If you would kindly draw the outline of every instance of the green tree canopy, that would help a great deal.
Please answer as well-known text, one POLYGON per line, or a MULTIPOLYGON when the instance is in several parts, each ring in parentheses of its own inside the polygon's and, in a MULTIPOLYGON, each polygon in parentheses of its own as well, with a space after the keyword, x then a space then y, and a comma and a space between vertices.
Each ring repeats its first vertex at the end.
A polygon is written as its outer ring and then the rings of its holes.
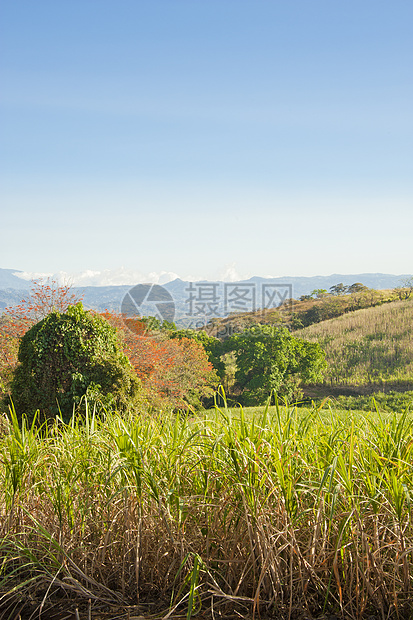
POLYGON ((314 289, 310 294, 310 296, 317 299, 321 299, 326 296, 328 295, 327 290, 325 289, 320 288, 318 289, 314 289))
POLYGON ((353 293, 357 293, 367 291, 368 289, 368 287, 363 284, 359 282, 357 282, 347 287, 347 292, 351 294, 353 293))
POLYGON ((66 419, 71 416, 74 405, 78 405, 84 395, 99 399, 108 404, 113 404, 120 410, 127 408, 137 401, 140 389, 140 384, 127 358, 122 351, 116 331, 104 318, 85 310, 79 302, 76 306, 72 306, 64 313, 53 312, 32 327, 21 339, 18 356, 20 363, 15 372, 12 384, 11 396, 19 416, 26 413, 30 418, 38 409, 45 418, 53 417, 60 411, 66 419))
POLYGON ((298 385, 302 382, 314 382, 320 380, 326 365, 324 354, 319 344, 305 341, 295 337, 285 328, 277 328, 267 325, 257 325, 229 338, 226 350, 234 350, 236 357, 237 369, 235 378, 239 386, 243 391, 243 399, 246 404, 263 404, 273 390, 279 395, 289 400, 302 396, 298 385))
POLYGON ((401 285, 397 286, 394 290, 397 295, 398 295, 399 299, 409 299, 413 294, 413 277, 408 277, 410 278, 405 278, 401 280, 401 285))
POLYGON ((339 283, 331 287, 330 288, 330 292, 334 295, 344 295, 347 291, 347 285, 346 287, 343 283, 339 283))

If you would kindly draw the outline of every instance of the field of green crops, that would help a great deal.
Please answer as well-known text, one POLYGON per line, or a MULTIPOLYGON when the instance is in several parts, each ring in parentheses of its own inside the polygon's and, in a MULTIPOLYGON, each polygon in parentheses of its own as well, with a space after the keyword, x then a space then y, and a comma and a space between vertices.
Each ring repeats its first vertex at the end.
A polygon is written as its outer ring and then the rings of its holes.
POLYGON ((124 417, 111 413, 99 418, 87 411, 86 420, 74 419, 67 425, 60 422, 42 429, 19 427, 14 415, 2 416, 0 432, 1 519, 0 558, 0 609, 4 618, 38 618, 46 612, 79 609, 79 617, 96 619, 106 612, 119 619, 142 615, 159 618, 190 617, 201 613, 214 619, 231 617, 318 618, 329 612, 348 618, 411 618, 413 593, 413 533, 410 504, 413 493, 413 437, 411 413, 388 414, 335 411, 326 405, 310 410, 275 407, 246 412, 223 407, 191 418, 167 414, 124 417))

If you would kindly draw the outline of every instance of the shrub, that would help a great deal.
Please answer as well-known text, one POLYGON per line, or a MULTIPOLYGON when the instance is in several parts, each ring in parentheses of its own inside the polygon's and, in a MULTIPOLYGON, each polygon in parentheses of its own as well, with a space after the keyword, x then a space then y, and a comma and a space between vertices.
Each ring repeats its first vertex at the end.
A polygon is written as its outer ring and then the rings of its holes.
POLYGON ((60 411, 64 418, 68 418, 72 413, 74 406, 78 405, 85 394, 93 400, 100 400, 106 405, 114 405, 120 410, 125 410, 138 400, 140 383, 122 350, 115 329, 101 317, 84 310, 82 304, 70 307, 65 313, 53 312, 32 327, 22 338, 20 342, 18 357, 20 364, 16 369, 12 383, 11 396, 17 411, 21 414, 25 413, 31 418, 37 409, 46 418, 54 417, 60 411))

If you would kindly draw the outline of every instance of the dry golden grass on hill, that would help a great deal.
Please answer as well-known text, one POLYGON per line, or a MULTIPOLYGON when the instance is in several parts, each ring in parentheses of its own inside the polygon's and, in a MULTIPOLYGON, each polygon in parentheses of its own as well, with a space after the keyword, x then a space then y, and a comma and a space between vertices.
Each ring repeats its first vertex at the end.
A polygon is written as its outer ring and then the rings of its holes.
POLYGON ((393 384, 403 384, 407 390, 406 384, 413 384, 413 341, 412 336, 413 314, 413 304, 411 300, 404 300, 390 303, 345 314, 339 317, 312 325, 296 332, 296 335, 307 340, 319 342, 325 351, 329 368, 324 381, 325 385, 366 385, 382 386, 393 384))
POLYGON ((361 292, 343 295, 326 294, 319 298, 303 299, 289 299, 277 308, 260 309, 253 312, 239 312, 223 318, 216 317, 210 320, 205 329, 209 335, 214 335, 223 341, 232 334, 243 330, 258 323, 285 326, 294 331, 298 329, 360 309, 367 308, 391 302, 398 299, 397 291, 368 289, 361 292))

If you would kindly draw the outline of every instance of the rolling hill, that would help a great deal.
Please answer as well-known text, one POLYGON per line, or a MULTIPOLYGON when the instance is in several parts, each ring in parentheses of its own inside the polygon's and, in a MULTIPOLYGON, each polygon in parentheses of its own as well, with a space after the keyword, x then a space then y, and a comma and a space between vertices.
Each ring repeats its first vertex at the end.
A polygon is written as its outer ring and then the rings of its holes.
POLYGON ((380 391, 387 392, 391 390, 404 391, 413 390, 413 299, 408 299, 389 303, 344 314, 339 317, 316 323, 294 333, 306 340, 318 342, 324 349, 329 369, 321 386, 327 394, 368 394, 380 391))

